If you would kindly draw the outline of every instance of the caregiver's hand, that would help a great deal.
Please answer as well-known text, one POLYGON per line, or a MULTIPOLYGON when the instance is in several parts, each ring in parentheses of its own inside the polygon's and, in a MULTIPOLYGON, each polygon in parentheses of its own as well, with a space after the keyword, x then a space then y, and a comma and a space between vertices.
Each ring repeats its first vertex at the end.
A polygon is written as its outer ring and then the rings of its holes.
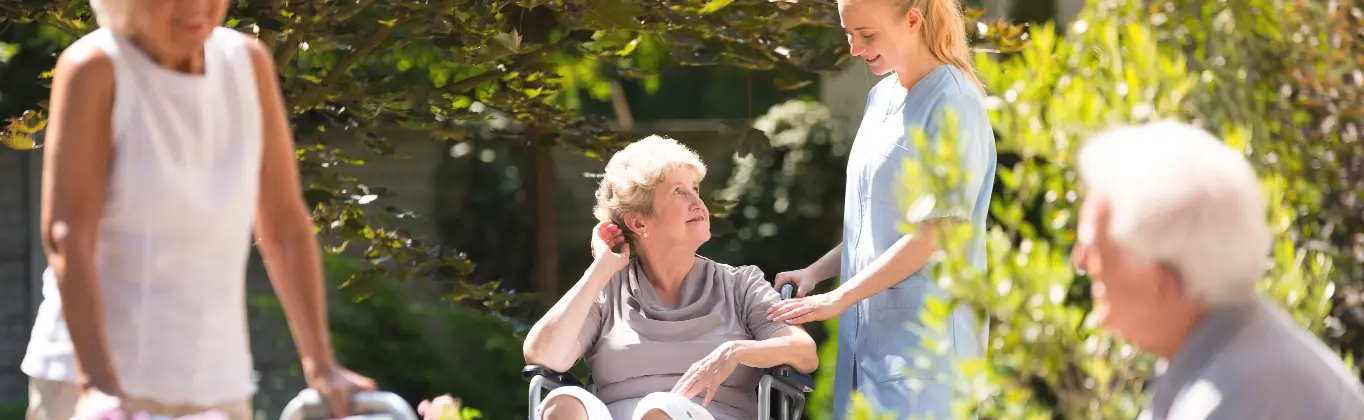
POLYGON ((827 293, 783 300, 768 309, 768 319, 785 322, 792 325, 826 320, 842 314, 846 310, 848 305, 842 302, 837 290, 827 293))
POLYGON ((707 356, 692 365, 689 369, 675 385, 671 392, 679 394, 689 399, 704 391, 708 392, 702 406, 708 405, 725 380, 731 375, 739 364, 740 353, 744 347, 744 341, 731 341, 719 346, 707 356))
POLYGON ((790 283, 796 285, 796 297, 804 297, 809 293, 823 280, 816 277, 809 268, 796 270, 778 273, 774 279, 774 288, 780 291, 783 284, 790 283))

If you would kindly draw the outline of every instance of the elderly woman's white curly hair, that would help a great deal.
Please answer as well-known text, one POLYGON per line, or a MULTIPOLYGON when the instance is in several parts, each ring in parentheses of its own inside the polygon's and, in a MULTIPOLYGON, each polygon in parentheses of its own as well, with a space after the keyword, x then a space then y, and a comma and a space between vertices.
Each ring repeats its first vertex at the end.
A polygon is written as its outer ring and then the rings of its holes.
POLYGON ((707 170, 696 152, 673 139, 656 135, 652 135, 628 146, 614 154, 606 166, 605 173, 595 194, 597 201, 594 213, 599 221, 609 221, 619 226, 629 240, 633 240, 633 235, 624 225, 624 215, 631 213, 647 216, 652 214, 654 188, 664 180, 667 173, 678 167, 688 167, 694 171, 697 183, 704 178, 707 170))

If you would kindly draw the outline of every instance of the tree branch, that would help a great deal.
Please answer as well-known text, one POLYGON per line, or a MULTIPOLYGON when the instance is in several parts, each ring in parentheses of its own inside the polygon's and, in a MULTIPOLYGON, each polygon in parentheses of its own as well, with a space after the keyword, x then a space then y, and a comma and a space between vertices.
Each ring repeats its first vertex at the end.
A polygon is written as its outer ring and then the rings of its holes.
POLYGON ((581 41, 583 37, 591 38, 591 31, 579 30, 569 33, 552 43, 529 53, 519 56, 504 70, 492 67, 486 72, 448 84, 446 90, 454 92, 461 92, 475 87, 482 83, 496 78, 506 74, 510 71, 518 71, 537 63, 543 53, 561 48, 571 43, 581 41))
POLYGON ((386 26, 360 43, 354 50, 335 65, 327 74, 321 82, 310 87, 292 106, 310 107, 318 103, 325 94, 324 91, 338 81, 350 67, 357 63, 366 55, 370 53, 387 39, 388 37, 401 22, 396 22, 391 26, 386 26))
POLYGON ((475 87, 484 82, 495 79, 508 73, 506 71, 493 67, 483 73, 463 79, 447 85, 447 90, 455 92, 461 92, 475 87))
MULTIPOLYGON (((257 26, 260 30, 259 39, 269 48, 273 50, 276 49, 276 42, 280 33, 273 30, 266 29, 257 22, 257 26)), ((270 0, 270 8, 273 16, 278 15, 279 10, 283 5, 283 0, 270 0)), ((277 65, 279 65, 279 60, 276 59, 277 65)))
POLYGON ((390 26, 385 26, 360 44, 357 48, 344 58, 326 75, 321 84, 323 86, 327 86, 335 82, 353 65, 380 45, 394 30, 401 22, 399 21, 390 26))

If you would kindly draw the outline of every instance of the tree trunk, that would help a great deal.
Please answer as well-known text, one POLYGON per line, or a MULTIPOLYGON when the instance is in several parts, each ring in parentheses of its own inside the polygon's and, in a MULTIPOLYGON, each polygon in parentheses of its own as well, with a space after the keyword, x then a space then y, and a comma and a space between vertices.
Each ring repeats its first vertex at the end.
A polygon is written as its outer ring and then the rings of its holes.
POLYGON ((621 131, 628 132, 634 130, 634 122, 624 90, 618 79, 610 82, 613 109, 618 121, 621 131))
POLYGON ((559 269, 557 223, 557 187, 553 154, 553 144, 536 141, 531 145, 531 169, 533 173, 531 187, 533 211, 535 215, 535 248, 533 266, 533 291, 547 297, 557 297, 559 293, 559 269))

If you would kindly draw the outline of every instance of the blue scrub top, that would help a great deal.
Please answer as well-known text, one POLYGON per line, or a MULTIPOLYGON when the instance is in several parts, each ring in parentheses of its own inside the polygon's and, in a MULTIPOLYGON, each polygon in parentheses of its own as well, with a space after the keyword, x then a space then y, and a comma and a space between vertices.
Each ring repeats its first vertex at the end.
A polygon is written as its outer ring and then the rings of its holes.
MULTIPOLYGON (((930 142, 939 138, 944 109, 951 108, 957 121, 957 148, 965 181, 959 186, 957 208, 942 209, 943 198, 934 213, 966 217, 975 229, 968 245, 968 261, 982 272, 986 269, 985 229, 997 158, 989 117, 982 104, 982 95, 974 83, 954 66, 945 64, 930 72, 907 93, 894 74, 883 79, 870 92, 864 116, 850 153, 846 181, 841 271, 841 282, 850 280, 879 257, 903 236, 897 226, 906 217, 895 192, 906 160, 917 155, 909 133, 922 128, 930 142)), ((896 285, 850 307, 839 319, 838 350, 834 395, 835 419, 843 419, 850 408, 850 394, 857 390, 879 413, 894 413, 894 418, 951 419, 952 382, 935 379, 936 375, 952 375, 953 361, 934 358, 931 372, 916 368, 914 361, 924 347, 916 321, 926 296, 949 296, 930 279, 927 266, 896 285)), ((962 305, 954 312, 946 337, 954 357, 982 355, 983 342, 978 322, 972 310, 962 305)))

